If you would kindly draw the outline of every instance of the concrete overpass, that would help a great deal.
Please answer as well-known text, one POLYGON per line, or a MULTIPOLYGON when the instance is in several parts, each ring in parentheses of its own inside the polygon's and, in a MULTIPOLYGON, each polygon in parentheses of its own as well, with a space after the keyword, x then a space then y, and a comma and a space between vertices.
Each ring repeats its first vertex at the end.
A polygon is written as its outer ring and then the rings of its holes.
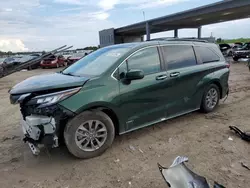
POLYGON ((143 41, 143 36, 146 35, 146 39, 150 41, 150 35, 154 33, 166 31, 174 30, 174 37, 178 37, 178 29, 182 29, 193 28, 197 29, 197 37, 201 39, 202 26, 205 25, 229 21, 246 18, 250 18, 250 0, 225 0, 219 2, 200 7, 177 13, 145 21, 122 27, 116 29, 112 28, 103 30, 99 32, 100 46, 102 47, 110 45, 122 43, 131 42, 143 41))

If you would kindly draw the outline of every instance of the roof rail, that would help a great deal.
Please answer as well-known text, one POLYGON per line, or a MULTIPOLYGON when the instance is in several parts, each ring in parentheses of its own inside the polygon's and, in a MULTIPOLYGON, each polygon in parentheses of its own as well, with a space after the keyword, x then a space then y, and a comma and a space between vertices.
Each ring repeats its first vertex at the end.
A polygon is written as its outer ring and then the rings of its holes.
POLYGON ((154 39, 149 40, 152 41, 183 41, 198 42, 202 42, 206 43, 209 41, 195 38, 156 38, 154 39))

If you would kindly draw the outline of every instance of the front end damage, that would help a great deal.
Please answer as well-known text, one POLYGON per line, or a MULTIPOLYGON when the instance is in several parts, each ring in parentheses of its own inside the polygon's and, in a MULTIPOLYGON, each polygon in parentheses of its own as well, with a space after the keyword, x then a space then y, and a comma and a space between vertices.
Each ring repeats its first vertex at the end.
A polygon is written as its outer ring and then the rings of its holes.
MULTIPOLYGON (((34 155, 38 155, 41 149, 45 148, 49 149, 58 147, 63 139, 63 131, 67 121, 75 115, 74 113, 66 109, 57 103, 67 98, 60 98, 62 94, 69 93, 73 94, 80 90, 78 87, 76 91, 76 89, 65 90, 61 92, 52 93, 43 95, 33 94, 11 95, 10 100, 12 104, 20 103, 20 109, 22 116, 21 122, 21 126, 24 136, 23 141, 27 143, 31 150, 34 155), (59 98, 61 100, 55 100, 59 98), (45 101, 47 102, 40 102, 45 101)), ((68 97, 72 95, 67 95, 68 97)))
POLYGON ((25 137, 24 137, 23 141, 28 143, 29 146, 31 150, 34 155, 38 155, 40 153, 40 149, 41 145, 50 148, 58 147, 59 146, 58 141, 58 136, 55 130, 56 130, 56 125, 55 118, 46 116, 36 115, 30 115, 25 118, 26 120, 21 119, 21 126, 25 137))

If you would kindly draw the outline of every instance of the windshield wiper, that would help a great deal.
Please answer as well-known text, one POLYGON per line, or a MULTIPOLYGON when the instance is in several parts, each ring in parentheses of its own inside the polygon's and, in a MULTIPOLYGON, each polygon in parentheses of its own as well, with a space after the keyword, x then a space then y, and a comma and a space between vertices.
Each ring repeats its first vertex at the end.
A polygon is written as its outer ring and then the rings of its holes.
POLYGON ((77 77, 81 77, 77 75, 73 75, 75 74, 68 72, 70 73, 64 73, 63 71, 59 72, 64 75, 72 76, 77 77))

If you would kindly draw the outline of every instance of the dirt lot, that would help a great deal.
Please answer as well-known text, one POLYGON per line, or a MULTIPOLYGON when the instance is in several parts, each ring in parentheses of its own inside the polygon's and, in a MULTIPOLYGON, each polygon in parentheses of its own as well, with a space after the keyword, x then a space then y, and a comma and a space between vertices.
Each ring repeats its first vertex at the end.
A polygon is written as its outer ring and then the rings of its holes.
POLYGON ((120 187, 161 188, 167 187, 157 167, 157 161, 164 166, 170 165, 175 157, 179 155, 183 155, 189 157, 189 161, 188 166, 196 172, 204 176, 210 181, 215 180, 229 188, 235 188, 240 187, 245 188, 250 186, 250 171, 241 166, 241 161, 250 164, 250 145, 229 131, 228 125, 236 125, 245 130, 250 130, 250 117, 249 113, 250 107, 250 73, 247 68, 243 63, 231 64, 230 87, 230 95, 224 104, 221 100, 219 108, 213 113, 207 115, 197 112, 193 113, 121 136, 117 137, 112 147, 104 154, 100 157, 88 160, 77 160, 70 155, 65 148, 60 148, 53 151, 49 154, 45 153, 37 157, 32 156, 27 145, 21 141, 22 136, 19 125, 20 114, 18 106, 10 105, 9 100, 8 89, 12 86, 26 78, 40 73, 56 70, 37 70, 26 72, 19 72, 4 78, 0 79, 0 187, 32 187, 95 188, 120 187), (229 136, 234 140, 228 140, 229 136))

